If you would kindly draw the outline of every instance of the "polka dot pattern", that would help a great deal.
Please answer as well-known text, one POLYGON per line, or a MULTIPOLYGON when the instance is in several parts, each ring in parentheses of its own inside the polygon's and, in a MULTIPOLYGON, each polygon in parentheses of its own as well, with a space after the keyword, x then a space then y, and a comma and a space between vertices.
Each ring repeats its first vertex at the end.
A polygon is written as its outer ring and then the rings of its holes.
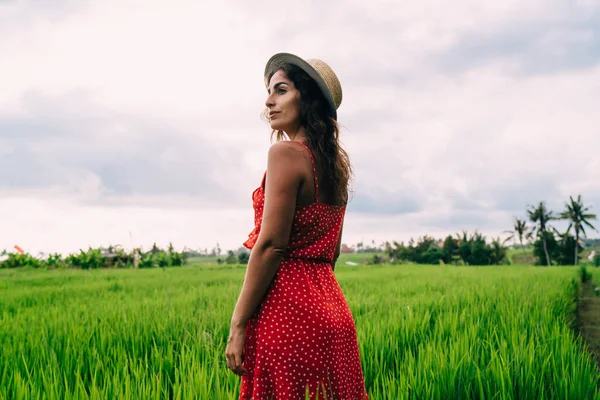
MULTIPOLYGON (((331 267, 346 207, 318 203, 318 185, 313 155, 306 145, 314 167, 315 203, 296 207, 287 255, 283 258, 276 275, 258 309, 246 326, 246 338, 244 367, 249 371, 242 379, 239 399, 301 399, 310 398, 352 400, 369 400, 365 389, 355 325, 351 311, 331 267)), ((265 172, 260 186, 252 194, 255 216, 255 227, 243 245, 252 250, 260 232, 264 203, 265 172)))

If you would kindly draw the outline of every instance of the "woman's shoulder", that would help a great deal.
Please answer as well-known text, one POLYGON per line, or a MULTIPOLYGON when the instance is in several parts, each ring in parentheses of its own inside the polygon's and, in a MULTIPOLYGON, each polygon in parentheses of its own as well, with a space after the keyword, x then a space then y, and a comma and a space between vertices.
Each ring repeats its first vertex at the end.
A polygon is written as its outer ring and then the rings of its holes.
POLYGON ((293 143, 290 141, 279 141, 270 146, 268 153, 268 164, 267 169, 271 175, 274 173, 278 174, 280 173, 288 179, 295 180, 303 180, 305 173, 303 163, 303 158, 302 145, 298 143, 293 143))
POLYGON ((294 141, 278 141, 270 146, 268 153, 269 160, 278 160, 286 162, 301 160, 305 157, 304 152, 305 154, 306 147, 302 144, 298 142, 294 141))
POLYGON ((269 151, 277 151, 294 150, 296 151, 300 149, 306 149, 306 145, 305 145, 298 141, 286 140, 281 140, 274 143, 270 146, 269 151))

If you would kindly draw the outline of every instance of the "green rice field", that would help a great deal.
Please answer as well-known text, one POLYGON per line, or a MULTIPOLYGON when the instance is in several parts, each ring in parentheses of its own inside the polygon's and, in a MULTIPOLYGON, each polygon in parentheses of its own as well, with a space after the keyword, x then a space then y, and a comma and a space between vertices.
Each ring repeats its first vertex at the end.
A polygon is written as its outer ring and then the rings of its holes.
MULTIPOLYGON (((237 399, 240 379, 227 369, 224 354, 231 314, 244 276, 245 266, 205 264, 176 268, 141 270, 0 270, 0 399, 237 399)), ((473 267, 397 265, 349 266, 341 264, 335 270, 355 318, 367 389, 371 399, 599 399, 599 371, 573 331, 574 299, 579 284, 578 269, 571 267, 529 267, 525 266, 473 267)))

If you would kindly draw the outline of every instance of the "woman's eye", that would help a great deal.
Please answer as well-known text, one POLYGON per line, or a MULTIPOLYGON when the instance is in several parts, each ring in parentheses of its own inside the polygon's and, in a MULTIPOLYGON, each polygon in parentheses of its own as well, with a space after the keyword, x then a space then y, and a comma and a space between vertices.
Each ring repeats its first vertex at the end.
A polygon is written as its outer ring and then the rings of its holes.
POLYGON ((284 94, 286 91, 283 89, 278 89, 278 93, 280 94, 284 94))

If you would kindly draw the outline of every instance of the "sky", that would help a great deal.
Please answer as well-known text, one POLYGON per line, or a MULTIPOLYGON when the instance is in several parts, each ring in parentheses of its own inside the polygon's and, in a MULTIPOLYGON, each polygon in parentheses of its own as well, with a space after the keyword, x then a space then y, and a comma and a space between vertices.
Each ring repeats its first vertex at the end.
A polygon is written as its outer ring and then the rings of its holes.
POLYGON ((121 245, 126 248, 173 245, 177 248, 238 249, 254 227, 251 193, 260 183, 271 143, 269 126, 259 117, 267 95, 262 76, 266 61, 278 51, 324 60, 336 71, 344 91, 338 114, 342 147, 350 154, 354 178, 344 225, 343 243, 406 241, 427 234, 438 238, 464 230, 505 237, 515 217, 525 218, 527 207, 542 201, 559 213, 570 196, 580 195, 593 212, 600 214, 600 0, 475 1, 404 0, 272 2, 262 1, 134 1, 0 0, 0 251, 17 245, 29 252, 73 252, 90 247, 121 245))

